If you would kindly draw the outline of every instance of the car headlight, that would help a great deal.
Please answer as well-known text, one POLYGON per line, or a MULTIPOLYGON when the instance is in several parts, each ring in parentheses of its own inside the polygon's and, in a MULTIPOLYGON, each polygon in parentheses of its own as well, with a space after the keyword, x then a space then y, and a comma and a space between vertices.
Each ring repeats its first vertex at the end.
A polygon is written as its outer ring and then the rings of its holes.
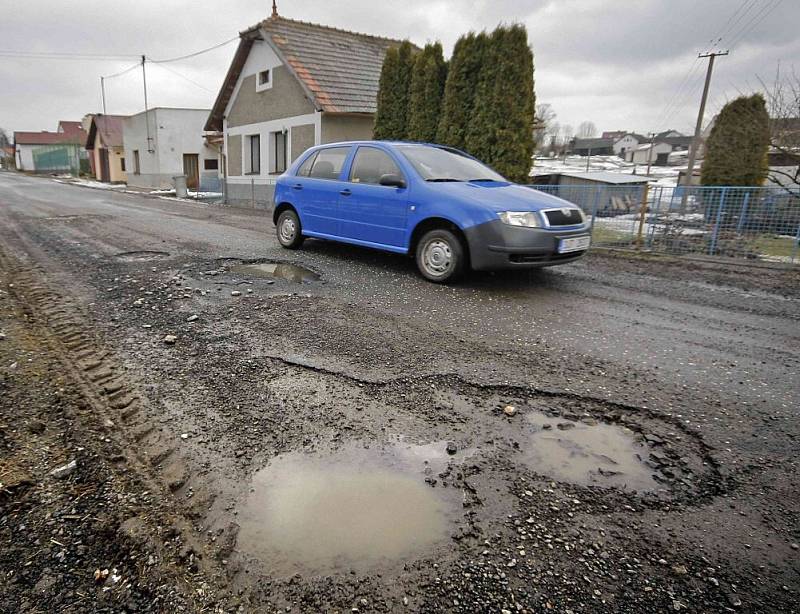
POLYGON ((533 228, 541 227, 542 225, 539 215, 534 212, 522 212, 506 211, 498 213, 498 214, 502 222, 508 225, 533 228))

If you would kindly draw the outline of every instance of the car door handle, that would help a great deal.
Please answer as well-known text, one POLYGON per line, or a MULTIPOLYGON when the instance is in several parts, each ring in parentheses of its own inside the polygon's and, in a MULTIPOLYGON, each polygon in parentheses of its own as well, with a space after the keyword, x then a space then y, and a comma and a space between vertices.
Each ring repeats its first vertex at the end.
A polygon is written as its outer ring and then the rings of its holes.
POLYGON ((298 183, 293 186, 293 189, 298 190, 299 190, 303 189, 303 185, 299 183, 298 183))
POLYGON ((350 196, 352 193, 350 189, 344 188, 346 189, 341 190, 340 193, 341 195, 346 196, 350 196))

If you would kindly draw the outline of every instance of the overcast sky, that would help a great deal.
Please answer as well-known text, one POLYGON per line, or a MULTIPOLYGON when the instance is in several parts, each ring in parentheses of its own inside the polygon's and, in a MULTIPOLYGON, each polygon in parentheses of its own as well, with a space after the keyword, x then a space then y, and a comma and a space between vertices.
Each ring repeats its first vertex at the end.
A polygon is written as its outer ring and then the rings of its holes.
MULTIPOLYGON (((525 23, 534 54, 537 103, 550 102, 560 123, 576 126, 588 119, 601 130, 625 129, 644 132, 669 128, 692 132, 706 65, 695 56, 713 47, 732 50, 730 56, 717 59, 709 103, 709 118, 729 99, 758 88, 758 76, 771 79, 779 62, 783 69, 800 68, 800 0, 410 0, 384 2, 376 0, 278 0, 278 12, 286 17, 396 38, 408 38, 418 44, 439 39, 448 56, 457 37, 468 30, 493 29, 499 22, 525 23)), ((183 55, 224 41, 269 15, 271 0, 139 0, 135 2, 0 0, 0 126, 8 130, 55 130, 58 119, 80 119, 84 114, 101 110, 99 79, 135 64, 135 57, 110 60, 39 59, 8 57, 7 51, 134 56, 143 53, 155 60, 183 55)), ((149 105, 210 108, 235 49, 234 43, 198 57, 161 66, 147 65, 149 105)), ((106 81, 107 112, 128 115, 143 110, 141 70, 136 70, 106 81)))

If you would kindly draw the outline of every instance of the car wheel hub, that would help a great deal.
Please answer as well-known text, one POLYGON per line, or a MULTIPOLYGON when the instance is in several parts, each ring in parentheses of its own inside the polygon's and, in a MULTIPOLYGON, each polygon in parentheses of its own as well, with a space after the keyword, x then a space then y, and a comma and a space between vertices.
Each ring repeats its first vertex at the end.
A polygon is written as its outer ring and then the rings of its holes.
POLYGON ((280 231, 281 237, 285 242, 291 242, 294 237, 296 229, 294 221, 290 218, 288 218, 283 220, 280 231))
POLYGON ((426 269, 429 273, 438 276, 445 274, 450 268, 452 261, 452 252, 449 244, 445 241, 437 239, 429 242, 423 251, 423 262, 426 269))

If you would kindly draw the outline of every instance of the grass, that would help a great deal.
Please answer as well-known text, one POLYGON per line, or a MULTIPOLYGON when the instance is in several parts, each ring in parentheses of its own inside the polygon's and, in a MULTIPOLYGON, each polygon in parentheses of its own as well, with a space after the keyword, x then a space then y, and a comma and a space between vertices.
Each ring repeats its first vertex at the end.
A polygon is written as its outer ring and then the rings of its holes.
MULTIPOLYGON (((795 240, 788 237, 781 237, 773 235, 762 235, 753 239, 751 243, 752 249, 757 253, 769 256, 790 257, 793 255, 795 240)), ((800 251, 796 254, 800 257, 800 251)))
POLYGON ((609 228, 601 224, 595 223, 592 233, 592 243, 597 245, 612 244, 629 243, 635 240, 635 236, 629 232, 625 232, 609 228))

